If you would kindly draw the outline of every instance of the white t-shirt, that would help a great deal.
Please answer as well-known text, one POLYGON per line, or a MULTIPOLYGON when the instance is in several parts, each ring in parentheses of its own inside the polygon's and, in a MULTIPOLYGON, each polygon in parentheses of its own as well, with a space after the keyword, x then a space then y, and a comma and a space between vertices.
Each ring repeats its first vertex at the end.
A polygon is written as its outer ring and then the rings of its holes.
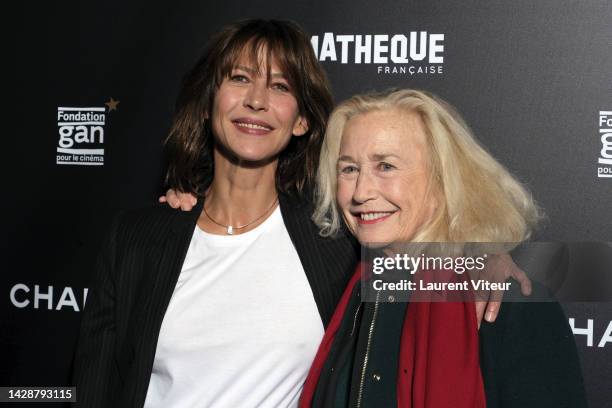
POLYGON ((302 386, 323 335, 324 330, 310 286, 282 219, 278 206, 273 214, 257 228, 240 235, 226 236, 209 234, 196 227, 177 283, 162 324, 145 404, 145 408, 190 407, 293 407, 297 405, 302 386))

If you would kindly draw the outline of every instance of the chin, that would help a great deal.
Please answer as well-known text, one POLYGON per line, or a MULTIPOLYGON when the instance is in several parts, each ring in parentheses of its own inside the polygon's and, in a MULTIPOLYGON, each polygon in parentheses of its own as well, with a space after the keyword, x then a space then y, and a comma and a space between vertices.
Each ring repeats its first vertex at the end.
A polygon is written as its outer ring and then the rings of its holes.
POLYGON ((269 158, 264 155, 253 153, 240 153, 236 156, 242 161, 254 163, 269 161, 269 158))
POLYGON ((362 246, 370 248, 383 248, 389 246, 393 242, 391 238, 387 236, 383 236, 382 234, 364 234, 356 237, 362 246))
POLYGON ((241 161, 255 164, 260 163, 267 163, 274 160, 274 159, 278 158, 278 154, 270 154, 270 152, 262 152, 258 149, 247 149, 244 148, 240 149, 231 149, 231 155, 241 161))
POLYGON ((372 242, 362 242, 360 241, 361 246, 366 248, 368 249, 377 250, 384 249, 388 247, 389 247, 390 243, 372 242))

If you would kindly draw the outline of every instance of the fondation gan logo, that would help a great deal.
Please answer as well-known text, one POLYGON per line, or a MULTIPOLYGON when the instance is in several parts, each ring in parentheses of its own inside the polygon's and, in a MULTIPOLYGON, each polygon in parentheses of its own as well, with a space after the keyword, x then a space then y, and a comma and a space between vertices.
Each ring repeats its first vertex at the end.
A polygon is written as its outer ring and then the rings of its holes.
POLYGON ((56 152, 56 165, 75 165, 98 166, 104 165, 104 148, 106 117, 111 111, 116 110, 119 102, 112 98, 101 107, 57 107, 58 142, 56 152))
POLYGON ((598 165, 597 170, 599 178, 612 178, 612 111, 599 111, 599 130, 601 145, 600 157, 598 159, 598 165))
POLYGON ((439 75, 443 73, 445 34, 434 34, 423 31, 418 32, 414 31, 407 34, 377 34, 337 35, 331 32, 326 32, 322 36, 316 35, 311 37, 311 43, 319 61, 339 62, 343 64, 375 64, 377 74, 386 75, 392 74, 407 75, 415 75, 432 74, 439 75))

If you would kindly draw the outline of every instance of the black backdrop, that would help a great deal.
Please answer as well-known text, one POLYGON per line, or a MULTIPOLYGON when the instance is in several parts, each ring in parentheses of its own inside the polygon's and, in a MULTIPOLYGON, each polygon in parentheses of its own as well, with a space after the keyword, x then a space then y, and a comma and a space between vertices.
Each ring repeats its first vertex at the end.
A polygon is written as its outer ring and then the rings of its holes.
MULTIPOLYGON (((606 161, 612 153, 605 129, 612 128, 612 61, 612 2, 600 0, 582 2, 553 0, 503 2, 485 1, 464 6, 450 0, 435 2, 405 1, 370 2, 363 0, 288 2, 273 0, 266 2, 229 1, 214 3, 198 1, 163 2, 106 0, 84 4, 63 2, 20 6, 5 29, 5 62, 13 71, 6 79, 5 139, 10 143, 3 149, 2 244, 3 269, 0 280, 1 330, 0 385, 68 385, 76 334, 95 252, 108 223, 119 210, 151 204, 162 191, 163 163, 161 142, 167 132, 181 76, 195 60, 209 36, 228 22, 251 17, 293 19, 318 39, 318 53, 328 73, 338 101, 354 93, 393 86, 427 89, 454 103, 488 149, 529 186, 548 216, 537 238, 567 241, 612 241, 612 177, 598 177, 598 171, 609 172, 612 168, 606 161), (103 108, 103 124, 83 124, 86 135, 71 147, 98 152, 61 153, 60 135, 66 120, 58 120, 58 108, 103 108), (409 46, 411 32, 433 34, 438 49, 428 50, 423 61, 390 62, 393 35, 404 36, 409 46), (356 63, 355 42, 379 41, 382 48, 370 47, 371 57, 390 57, 387 63, 370 62, 356 63), (103 165, 58 164, 57 155, 103 160, 103 165), (347 63, 342 63, 342 38, 347 38, 347 63), (419 68, 434 68, 438 73, 417 73, 419 68), (113 100, 120 102, 111 110, 113 100)), ((612 375, 612 305, 608 303, 577 303, 564 305, 574 327, 592 407, 610 406, 609 386, 612 375)))

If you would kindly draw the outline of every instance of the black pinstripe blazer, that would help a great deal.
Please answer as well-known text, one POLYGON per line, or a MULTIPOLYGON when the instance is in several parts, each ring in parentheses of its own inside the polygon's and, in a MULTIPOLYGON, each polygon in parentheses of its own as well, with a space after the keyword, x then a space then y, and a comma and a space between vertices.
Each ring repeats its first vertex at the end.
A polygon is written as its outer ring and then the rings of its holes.
MULTIPOLYGON (((142 407, 145 400, 153 364, 161 324, 182 267, 202 205, 201 201, 190 213, 174 210, 165 205, 124 213, 116 218, 106 239, 96 265, 94 280, 83 316, 75 359, 73 380, 76 386, 77 406, 87 408, 142 407)), ((332 239, 319 237, 316 226, 311 222, 312 204, 283 194, 278 197, 281 211, 286 227, 298 254, 313 292, 316 303, 323 322, 326 327, 355 266, 357 255, 355 243, 344 237, 332 239)))

